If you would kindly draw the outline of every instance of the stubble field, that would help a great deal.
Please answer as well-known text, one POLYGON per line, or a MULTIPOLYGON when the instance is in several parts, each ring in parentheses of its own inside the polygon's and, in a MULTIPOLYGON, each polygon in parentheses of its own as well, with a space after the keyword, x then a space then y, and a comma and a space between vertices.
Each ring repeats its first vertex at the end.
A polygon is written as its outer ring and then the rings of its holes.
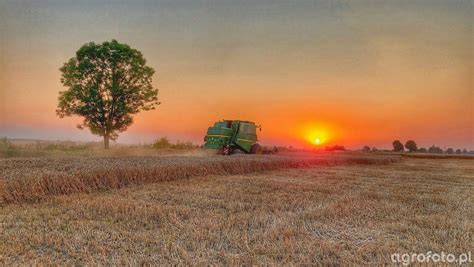
POLYGON ((77 264, 168 264, 173 263, 196 264, 262 264, 271 263, 306 264, 372 264, 390 263, 390 253, 402 253, 447 252, 457 254, 473 251, 474 213, 474 165, 471 159, 417 159, 378 155, 344 154, 322 154, 294 156, 167 157, 134 157, 1 159, 0 218, 0 264, 64 263, 77 264))

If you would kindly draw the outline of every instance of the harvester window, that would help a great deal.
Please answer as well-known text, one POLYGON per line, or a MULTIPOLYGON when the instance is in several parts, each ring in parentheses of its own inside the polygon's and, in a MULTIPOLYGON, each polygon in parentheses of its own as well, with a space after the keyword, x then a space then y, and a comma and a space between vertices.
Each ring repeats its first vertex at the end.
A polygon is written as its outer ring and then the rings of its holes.
POLYGON ((249 134, 255 133, 255 125, 249 124, 241 124, 241 132, 247 133, 251 133, 249 134))
POLYGON ((255 133, 256 131, 256 129, 255 125, 251 124, 249 124, 248 127, 248 131, 246 132, 251 133, 255 133))

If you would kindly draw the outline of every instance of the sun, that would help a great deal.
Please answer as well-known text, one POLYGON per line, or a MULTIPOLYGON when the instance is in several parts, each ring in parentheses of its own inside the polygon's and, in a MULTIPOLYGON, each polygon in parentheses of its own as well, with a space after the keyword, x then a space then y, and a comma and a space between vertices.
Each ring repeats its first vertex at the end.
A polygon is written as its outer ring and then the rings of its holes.
POLYGON ((301 135, 307 143, 307 145, 313 148, 328 144, 332 141, 334 136, 333 134, 334 132, 332 128, 329 123, 306 123, 301 126, 300 131, 301 135))
POLYGON ((324 131, 317 129, 319 130, 314 130, 308 133, 306 139, 313 145, 317 146, 321 145, 327 141, 327 133, 324 131))

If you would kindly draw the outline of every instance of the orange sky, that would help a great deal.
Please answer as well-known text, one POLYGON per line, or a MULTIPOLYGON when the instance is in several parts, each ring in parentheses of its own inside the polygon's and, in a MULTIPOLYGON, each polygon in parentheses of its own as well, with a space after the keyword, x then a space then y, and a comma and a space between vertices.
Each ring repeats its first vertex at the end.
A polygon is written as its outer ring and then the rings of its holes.
POLYGON ((340 144, 350 148, 359 148, 364 145, 389 147, 394 139, 413 139, 423 146, 437 145, 473 149, 473 70, 472 3, 468 1, 391 1, 284 1, 169 1, 124 3, 86 2, 79 4, 73 1, 45 2, 41 1, 0 3, 0 137, 83 140, 101 140, 75 128, 77 118, 59 119, 55 114, 58 93, 61 89, 59 69, 82 44, 91 41, 100 42, 113 39, 124 42, 141 51, 155 70, 154 85, 159 88, 161 105, 154 111, 139 113, 130 129, 121 135, 119 142, 133 143, 148 142, 164 134, 174 140, 201 142, 208 126, 218 119, 241 119, 255 121, 263 127, 260 137, 264 144, 308 146, 307 131, 325 132, 325 144, 340 144))

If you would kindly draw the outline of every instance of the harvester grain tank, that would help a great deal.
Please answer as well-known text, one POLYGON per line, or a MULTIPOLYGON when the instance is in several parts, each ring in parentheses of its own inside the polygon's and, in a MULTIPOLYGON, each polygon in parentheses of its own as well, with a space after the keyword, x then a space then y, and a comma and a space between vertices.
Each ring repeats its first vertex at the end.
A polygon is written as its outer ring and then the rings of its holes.
POLYGON ((256 131, 257 128, 261 129, 261 127, 256 125, 254 122, 238 120, 223 120, 214 123, 213 127, 209 127, 206 135, 204 139, 204 148, 211 149, 217 149, 225 155, 245 153, 250 154, 258 154, 262 153, 262 149, 258 142, 256 131))

